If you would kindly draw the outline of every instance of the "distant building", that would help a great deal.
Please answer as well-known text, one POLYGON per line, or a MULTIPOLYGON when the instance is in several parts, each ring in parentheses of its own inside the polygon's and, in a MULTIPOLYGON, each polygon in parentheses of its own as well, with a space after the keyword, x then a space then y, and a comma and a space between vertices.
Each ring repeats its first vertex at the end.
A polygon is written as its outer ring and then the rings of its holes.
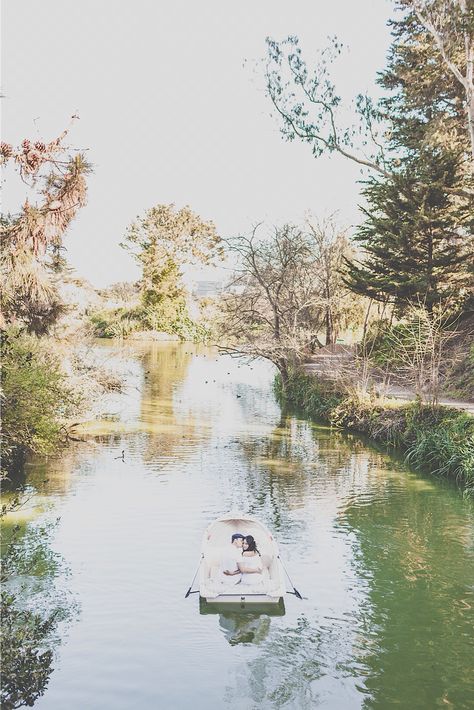
POLYGON ((192 290, 193 296, 197 298, 214 297, 218 295, 222 292, 223 287, 223 283, 219 281, 196 281, 192 290))

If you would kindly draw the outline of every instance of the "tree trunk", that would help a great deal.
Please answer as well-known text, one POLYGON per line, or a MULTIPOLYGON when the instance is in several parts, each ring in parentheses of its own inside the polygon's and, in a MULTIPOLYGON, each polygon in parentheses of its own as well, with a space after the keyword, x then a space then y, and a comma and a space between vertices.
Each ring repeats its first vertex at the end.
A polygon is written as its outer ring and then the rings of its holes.
POLYGON ((289 380, 289 376, 288 365, 286 361, 280 360, 277 365, 281 379, 283 394, 287 391, 289 380))
POLYGON ((325 323, 326 321, 326 346, 330 345, 334 345, 335 341, 335 334, 333 322, 332 317, 331 311, 328 307, 326 314, 325 323))
POLYGON ((365 342, 366 336, 367 335, 368 321, 372 304, 372 299, 369 299, 369 301, 364 320, 362 338, 362 342, 365 342))
POLYGON ((315 334, 311 337, 310 344, 310 350, 311 354, 314 354, 316 350, 316 346, 318 349, 324 347, 318 338, 317 334, 315 334))

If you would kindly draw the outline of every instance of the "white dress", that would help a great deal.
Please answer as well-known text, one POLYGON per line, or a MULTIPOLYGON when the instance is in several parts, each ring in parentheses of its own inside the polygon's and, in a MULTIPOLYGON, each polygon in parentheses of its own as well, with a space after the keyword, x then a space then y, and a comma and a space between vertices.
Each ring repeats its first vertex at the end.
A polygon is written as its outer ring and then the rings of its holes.
MULTIPOLYGON (((263 570, 260 556, 258 555, 250 556, 243 555, 239 562, 239 568, 241 567, 258 570, 263 570)), ((254 587, 262 585, 263 581, 263 577, 262 574, 252 573, 242 573, 241 578, 241 584, 254 587)))

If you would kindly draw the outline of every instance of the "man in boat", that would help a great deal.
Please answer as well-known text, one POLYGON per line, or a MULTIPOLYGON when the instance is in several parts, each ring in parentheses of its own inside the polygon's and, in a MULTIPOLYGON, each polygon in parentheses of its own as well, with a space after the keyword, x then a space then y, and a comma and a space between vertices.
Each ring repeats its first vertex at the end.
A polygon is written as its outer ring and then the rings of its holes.
POLYGON ((242 559, 242 548, 245 536, 239 533, 236 533, 231 536, 231 546, 224 556, 221 568, 221 578, 224 583, 229 585, 233 585, 240 581, 241 576, 239 573, 237 562, 242 559))

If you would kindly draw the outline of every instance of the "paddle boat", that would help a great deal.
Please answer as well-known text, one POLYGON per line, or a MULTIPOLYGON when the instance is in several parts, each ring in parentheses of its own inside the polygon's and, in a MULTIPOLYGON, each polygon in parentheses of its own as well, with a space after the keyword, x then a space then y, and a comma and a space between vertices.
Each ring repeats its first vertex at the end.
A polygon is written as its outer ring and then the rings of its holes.
POLYGON ((285 571, 281 561, 277 544, 272 534, 259 520, 242 513, 229 513, 220 517, 208 526, 203 535, 199 573, 199 596, 209 604, 238 604, 242 608, 251 605, 271 605, 280 604, 286 592, 285 571), (236 583, 230 585, 223 575, 223 560, 228 559, 231 537, 235 532, 244 535, 251 535, 255 538, 261 557, 263 572, 255 586, 236 583))

